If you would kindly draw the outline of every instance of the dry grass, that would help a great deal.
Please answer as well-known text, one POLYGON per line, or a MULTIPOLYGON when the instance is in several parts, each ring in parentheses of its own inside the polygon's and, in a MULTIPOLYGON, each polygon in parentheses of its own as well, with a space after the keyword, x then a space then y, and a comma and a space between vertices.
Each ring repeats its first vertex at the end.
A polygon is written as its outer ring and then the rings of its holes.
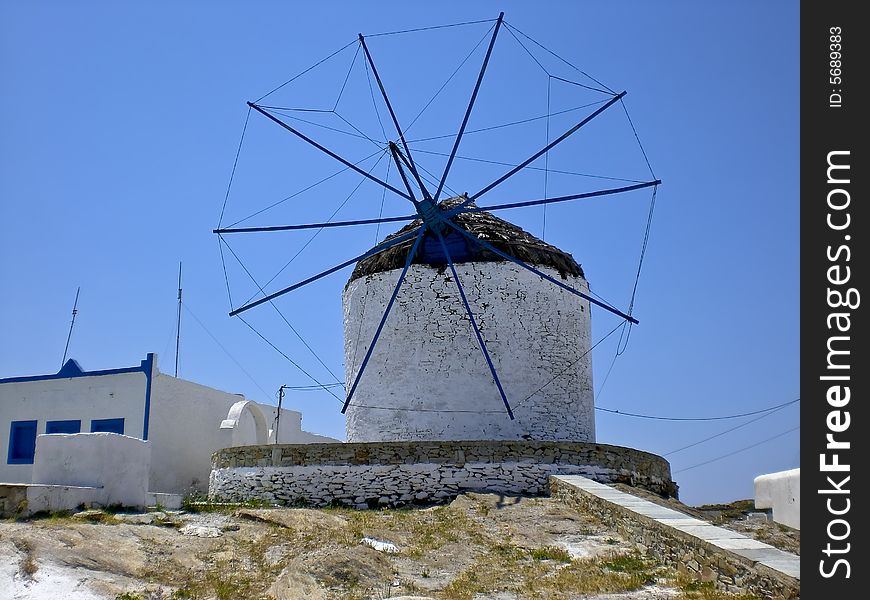
POLYGON ((13 543, 18 551, 24 554, 19 563, 19 571, 22 577, 26 579, 32 579, 34 574, 38 571, 38 566, 35 559, 34 547, 26 540, 13 540, 13 543))

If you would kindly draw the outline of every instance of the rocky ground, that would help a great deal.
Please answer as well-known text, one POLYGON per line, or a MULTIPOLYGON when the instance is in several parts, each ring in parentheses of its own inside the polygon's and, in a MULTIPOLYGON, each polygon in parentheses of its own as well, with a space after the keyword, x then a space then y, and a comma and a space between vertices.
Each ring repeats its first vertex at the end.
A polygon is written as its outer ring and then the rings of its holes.
POLYGON ((134 513, 87 511, 76 516, 56 515, 24 521, 0 521, 0 600, 27 599, 101 600, 238 599, 310 600, 411 598, 516 600, 525 598, 619 600, 736 599, 679 577, 675 572, 636 552, 631 544, 589 517, 550 498, 509 497, 490 494, 466 494, 446 506, 403 510, 372 510, 229 507, 199 506, 198 511, 134 513))

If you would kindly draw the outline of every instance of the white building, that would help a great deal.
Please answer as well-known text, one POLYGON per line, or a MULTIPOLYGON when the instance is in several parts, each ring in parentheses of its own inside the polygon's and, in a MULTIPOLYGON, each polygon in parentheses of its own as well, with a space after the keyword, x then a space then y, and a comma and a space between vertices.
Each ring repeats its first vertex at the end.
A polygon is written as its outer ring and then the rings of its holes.
MULTIPOLYGON (((471 242, 450 229, 444 236, 469 303, 516 420, 510 420, 459 295, 438 239, 426 233, 347 411, 346 430, 347 442, 418 440, 502 440, 595 441, 594 413, 590 346, 591 330, 589 302, 471 242)), ((410 240, 359 262, 343 293, 346 383, 352 385, 412 246, 410 240)), ((580 266, 571 255, 484 211, 454 216, 456 224, 508 254, 587 295, 589 289, 580 266)), ((420 226, 416 220, 395 236, 420 226)))
POLYGON ((761 475, 754 479, 754 503, 756 508, 772 508, 772 519, 776 522, 800 530, 800 468, 790 470, 761 475))
MULTIPOLYGON (((250 402, 238 394, 232 394, 164 374, 158 370, 156 353, 149 353, 139 366, 107 370, 85 371, 71 358, 57 374, 0 379, 0 448, 7 448, 6 461, 0 460, 0 482, 28 483, 33 480, 33 460, 37 435, 59 433, 112 432, 150 441, 152 449, 148 489, 157 492, 184 493, 207 490, 212 454, 223 447, 268 443, 273 440, 277 407, 250 402)), ((281 443, 333 442, 338 440, 301 431, 301 412, 281 409, 279 439, 281 443)))

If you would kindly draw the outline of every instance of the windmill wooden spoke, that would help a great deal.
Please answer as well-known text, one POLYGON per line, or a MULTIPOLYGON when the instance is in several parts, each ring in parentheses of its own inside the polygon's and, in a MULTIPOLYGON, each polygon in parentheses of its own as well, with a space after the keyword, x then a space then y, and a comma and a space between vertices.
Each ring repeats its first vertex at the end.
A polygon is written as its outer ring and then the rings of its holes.
POLYGON ((564 196, 529 201, 525 201, 480 207, 467 207, 465 200, 461 206, 465 206, 465 208, 458 207, 444 212, 443 217, 448 218, 460 213, 469 212, 491 211, 540 205, 562 202, 579 199, 597 197, 628 192, 654 186, 661 184, 661 180, 656 180, 630 186, 564 196))
POLYGON ((410 164, 410 170, 420 188, 423 195, 426 199, 430 196, 418 173, 403 133, 384 86, 365 42, 364 36, 360 32, 359 40, 383 97, 386 105, 403 146, 408 156, 410 164))
POLYGON ((416 233, 416 238, 409 252, 404 266, 377 329, 357 372, 355 379, 342 408, 341 413, 344 414, 350 403, 375 347, 406 275, 422 240, 426 229, 425 227, 420 227, 416 233))
POLYGON ((514 421, 514 416, 493 363, 489 354, 486 344, 478 327, 472 311, 465 294, 446 244, 441 233, 436 227, 432 229, 437 236, 451 271, 462 301, 465 308, 481 349, 510 419, 514 421))
POLYGON ((603 308, 608 311, 621 317, 634 324, 638 323, 637 319, 617 309, 563 283, 541 271, 519 260, 500 250, 491 244, 473 235, 442 216, 442 220, 450 227, 454 229, 467 238, 477 244, 509 261, 514 263, 547 280, 573 294, 583 298, 592 303, 603 308))
POLYGON ((349 168, 404 198, 411 199, 408 195, 378 178, 368 173, 347 160, 338 155, 302 133, 256 104, 250 102, 246 103, 252 108, 303 140, 340 162, 349 168))
POLYGON ((615 96, 601 107, 568 130, 552 142, 523 162, 518 165, 487 186, 470 197, 457 208, 461 208, 470 203, 482 195, 491 190, 530 164, 535 160, 569 137, 583 126, 617 102, 628 93, 624 91, 615 96))
POLYGON ((441 178, 433 200, 437 202, 447 178, 470 116, 481 84, 500 28, 503 21, 504 12, 501 12, 496 22, 493 34, 468 106, 444 171, 441 178))
POLYGON ((418 215, 404 215, 406 216, 385 217, 377 219, 368 219, 318 223, 291 225, 259 227, 230 228, 216 229, 212 233, 221 234, 267 232, 269 232, 342 227, 348 226, 378 224, 395 222, 412 221, 418 215))
POLYGON ((306 285, 368 257, 406 241, 416 235, 418 230, 415 230, 379 244, 367 252, 351 259, 334 267, 302 281, 267 296, 256 301, 248 303, 241 307, 229 313, 230 316, 234 316, 306 285))

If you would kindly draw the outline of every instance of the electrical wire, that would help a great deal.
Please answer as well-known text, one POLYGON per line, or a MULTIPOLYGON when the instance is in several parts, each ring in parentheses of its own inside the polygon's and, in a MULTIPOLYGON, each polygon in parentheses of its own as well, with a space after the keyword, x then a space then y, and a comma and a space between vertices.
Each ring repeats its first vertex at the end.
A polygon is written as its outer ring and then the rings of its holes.
POLYGON ((669 417, 623 412, 613 409, 609 409, 601 407, 594 407, 598 410, 608 413, 637 418, 641 418, 666 421, 711 421, 726 420, 755 415, 768 412, 779 408, 784 407, 799 401, 799 398, 788 402, 758 410, 744 413, 730 415, 710 417, 669 417))
POLYGON ((674 474, 686 471, 715 462, 761 445, 783 436, 789 433, 799 430, 801 426, 798 426, 785 431, 750 445, 712 459, 684 468, 674 471, 674 474))
POLYGON ((799 398, 793 402, 772 410, 746 422, 695 442, 663 454, 661 456, 666 456, 674 454, 701 444, 741 428, 765 418, 799 401, 799 398))

